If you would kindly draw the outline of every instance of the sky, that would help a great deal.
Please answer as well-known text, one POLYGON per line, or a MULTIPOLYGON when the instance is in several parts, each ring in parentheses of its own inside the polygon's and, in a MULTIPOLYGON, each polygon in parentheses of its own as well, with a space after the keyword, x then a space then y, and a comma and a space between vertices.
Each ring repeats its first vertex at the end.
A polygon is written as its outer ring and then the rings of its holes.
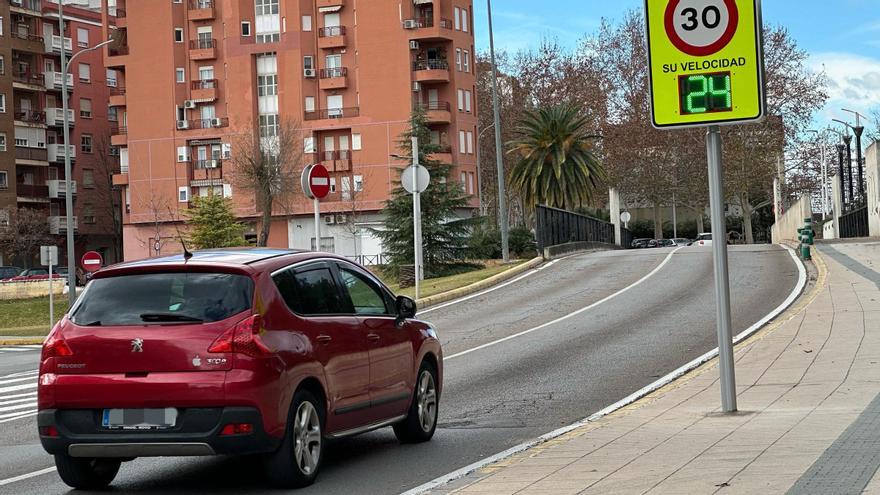
MULTIPOLYGON (((880 107, 880 8, 880 0, 763 0, 763 13, 765 25, 785 25, 800 47, 810 54, 809 64, 816 71, 825 71, 830 80, 829 91, 831 98, 816 119, 819 125, 830 124, 833 117, 854 123, 852 115, 841 111, 843 107, 867 114, 870 107, 880 107)), ((567 46, 574 47, 580 38, 595 31, 603 17, 618 21, 630 9, 644 9, 644 0, 496 0, 492 3, 496 49, 514 51, 538 45, 542 37, 554 37, 567 46)), ((477 45, 482 49, 488 49, 486 1, 474 0, 477 45)))

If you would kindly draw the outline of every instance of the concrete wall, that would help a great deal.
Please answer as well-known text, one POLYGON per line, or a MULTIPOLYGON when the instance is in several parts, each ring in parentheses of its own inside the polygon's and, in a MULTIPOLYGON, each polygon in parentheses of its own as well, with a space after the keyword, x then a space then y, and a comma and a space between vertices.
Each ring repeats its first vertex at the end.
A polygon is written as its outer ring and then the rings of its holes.
MULTIPOLYGON (((40 280, 36 281, 4 282, 0 283, 0 300, 26 299, 31 298, 48 296, 49 292, 50 284, 48 280, 40 280)), ((52 292, 57 295, 62 295, 64 288, 64 281, 60 279, 52 281, 52 292)))
POLYGON ((866 193, 868 200, 868 213, 869 235, 872 237, 880 236, 880 160, 878 160, 878 154, 880 154, 880 143, 875 141, 867 149, 865 157, 866 178, 867 186, 866 193))
POLYGON ((812 218, 811 200, 809 196, 805 196, 792 205, 790 209, 781 216, 778 222, 771 227, 772 235, 772 243, 777 244, 787 241, 799 242, 797 230, 803 227, 805 218, 812 218))

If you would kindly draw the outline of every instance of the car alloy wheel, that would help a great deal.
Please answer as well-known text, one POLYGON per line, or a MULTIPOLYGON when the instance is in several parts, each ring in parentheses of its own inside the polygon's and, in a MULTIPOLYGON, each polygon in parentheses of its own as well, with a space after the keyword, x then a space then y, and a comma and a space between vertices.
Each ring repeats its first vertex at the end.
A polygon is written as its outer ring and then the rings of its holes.
POLYGON ((433 375, 429 370, 423 370, 420 376, 417 395, 419 424, 424 432, 430 432, 433 428, 437 418, 437 399, 436 388, 433 375))
POLYGON ((317 468, 320 458, 322 437, 320 420, 317 411, 310 402, 306 401, 301 404, 296 413, 293 432, 294 440, 294 454, 297 465, 304 475, 311 475, 317 468))

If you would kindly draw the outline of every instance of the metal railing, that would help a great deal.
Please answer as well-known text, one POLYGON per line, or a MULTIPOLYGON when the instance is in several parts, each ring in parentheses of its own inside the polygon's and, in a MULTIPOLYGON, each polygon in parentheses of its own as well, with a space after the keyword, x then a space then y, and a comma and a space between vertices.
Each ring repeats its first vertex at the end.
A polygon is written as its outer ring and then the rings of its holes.
POLYGON ((15 71, 13 74, 13 81, 26 84, 43 85, 45 80, 44 75, 40 73, 35 73, 28 71, 22 72, 15 71))
POLYGON ((115 127, 111 127, 111 135, 127 135, 127 126, 113 126, 115 127))
POLYGON ((18 121, 34 123, 46 123, 46 112, 28 111, 16 111, 14 114, 14 119, 18 121))
POLYGON ((351 156, 350 150, 336 150, 334 151, 322 151, 318 153, 319 158, 323 161, 345 161, 350 160, 351 156))
POLYGON ((29 41, 33 41, 44 42, 44 38, 38 35, 32 34, 29 32, 22 32, 17 29, 12 29, 11 36, 15 38, 29 41))
POLYGON ((197 159, 192 161, 194 169, 214 169, 222 167, 223 159, 197 159))
POLYGON ((212 49, 216 47, 216 39, 198 39, 196 40, 190 40, 189 45, 190 49, 212 49))
POLYGON ((419 103, 419 108, 425 111, 451 111, 451 105, 449 102, 441 101, 433 101, 426 103, 419 103))
POLYGON ((217 84, 218 80, 216 79, 204 79, 202 80, 196 80, 191 82, 191 89, 195 90, 204 89, 213 89, 217 88, 217 84))
POLYGON ((329 119, 335 119, 357 117, 359 116, 359 107, 351 107, 349 108, 344 108, 324 109, 311 112, 306 112, 305 115, 304 120, 309 121, 329 119))
POLYGON ((607 244, 615 244, 614 224, 590 217, 559 209, 538 205, 536 209, 537 224, 536 235, 539 251, 547 247, 575 242, 593 242, 607 244))
POLYGON ((208 9, 213 8, 213 0, 190 0, 189 5, 189 9, 191 10, 208 9))
POLYGON ((320 78, 323 79, 344 77, 347 76, 347 68, 343 67, 338 67, 336 68, 328 68, 320 69, 320 78))
POLYGON ((342 36, 346 35, 346 26, 332 26, 330 27, 323 27, 318 30, 318 37, 333 37, 342 36))
POLYGON ((110 88, 109 93, 112 96, 125 96, 126 92, 126 90, 124 86, 115 86, 110 88))
POLYGON ((868 207, 866 206, 854 210, 839 217, 839 223, 841 238, 849 238, 866 237, 869 235, 868 218, 868 207))
POLYGON ((449 66, 448 61, 440 59, 430 59, 426 60, 421 60, 413 63, 413 71, 436 70, 449 70, 449 66))
POLYGON ((347 258, 361 265, 366 266, 387 265, 390 261, 390 256, 384 254, 372 255, 368 255, 348 256, 347 258))
POLYGON ((49 197, 49 187, 46 185, 34 185, 18 183, 16 185, 16 194, 23 197, 40 198, 49 197))
POLYGON ((111 48, 108 48, 108 56, 124 56, 129 55, 130 51, 128 45, 122 45, 124 46, 119 46, 111 48))
POLYGON ((40 161, 44 162, 48 160, 48 150, 45 148, 38 148, 32 147, 16 146, 15 151, 15 158, 21 160, 27 160, 40 161))
POLYGON ((631 249, 634 238, 633 233, 627 229, 621 226, 621 247, 625 249, 631 249))
POLYGON ((198 119, 188 120, 188 129, 208 129, 213 128, 226 127, 229 125, 228 118, 211 118, 207 119, 198 119))

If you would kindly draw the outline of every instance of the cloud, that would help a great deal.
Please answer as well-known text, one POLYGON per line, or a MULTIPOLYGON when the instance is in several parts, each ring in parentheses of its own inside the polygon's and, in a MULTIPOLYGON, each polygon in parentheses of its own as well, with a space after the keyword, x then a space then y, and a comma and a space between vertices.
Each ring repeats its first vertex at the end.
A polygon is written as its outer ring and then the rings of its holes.
POLYGON ((873 107, 880 107, 880 59, 848 53, 836 52, 814 53, 810 59, 810 66, 817 71, 824 70, 829 79, 829 100, 822 112, 822 117, 827 119, 838 118, 845 120, 850 120, 851 116, 841 111, 842 107, 855 110, 866 116, 873 107))

